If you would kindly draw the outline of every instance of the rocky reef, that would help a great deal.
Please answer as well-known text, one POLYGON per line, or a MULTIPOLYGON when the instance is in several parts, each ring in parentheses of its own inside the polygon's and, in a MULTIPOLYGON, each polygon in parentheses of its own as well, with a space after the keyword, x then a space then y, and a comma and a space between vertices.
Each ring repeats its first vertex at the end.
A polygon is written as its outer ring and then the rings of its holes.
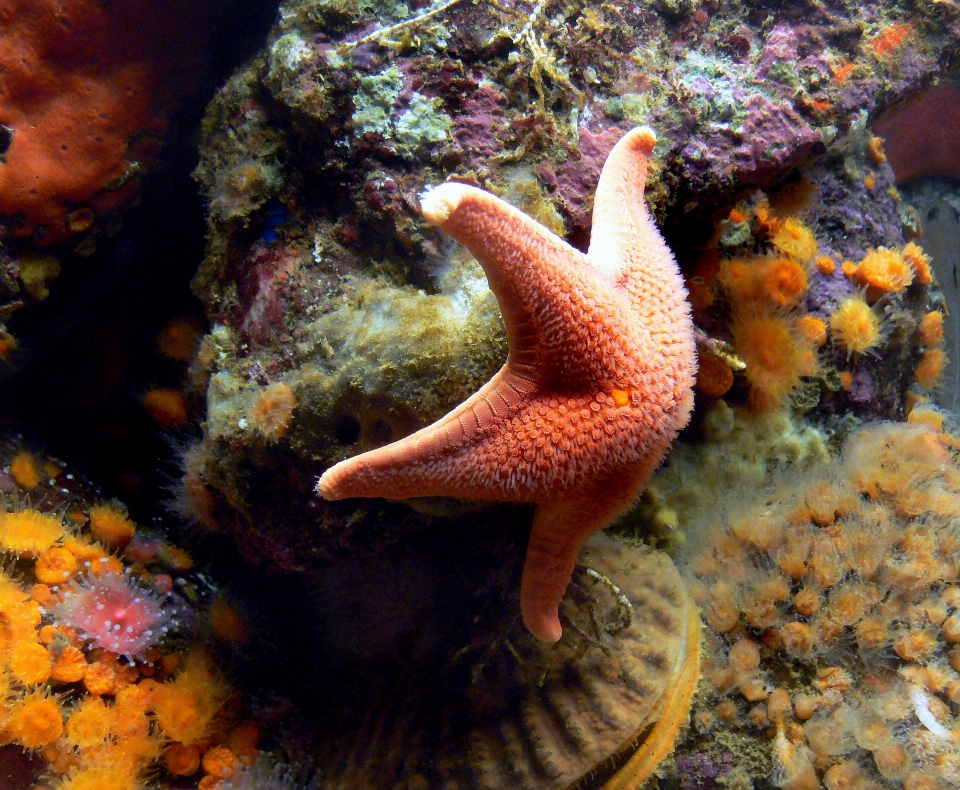
MULTIPOLYGON (((208 417, 204 439, 187 458, 191 480, 205 483, 207 504, 240 515, 226 522, 250 556, 281 567, 309 568, 341 555, 377 549, 418 518, 395 506, 317 503, 310 490, 318 473, 348 455, 387 443, 434 420, 475 390, 504 361, 505 343, 497 311, 478 269, 423 223, 418 193, 450 176, 493 190, 580 246, 589 236, 591 191, 606 153, 625 130, 641 122, 655 127, 661 143, 648 194, 684 265, 694 265, 717 222, 761 184, 779 184, 800 166, 829 150, 835 157, 818 171, 822 254, 835 258, 836 279, 808 272, 810 295, 856 290, 838 269, 846 259, 858 261, 873 247, 904 245, 889 170, 865 160, 864 121, 875 112, 952 65, 957 18, 945 5, 917 14, 896 4, 826 8, 795 4, 779 9, 733 3, 610 5, 598 10, 544 2, 523 9, 453 3, 415 9, 298 2, 285 4, 265 50, 232 77, 208 109, 198 179, 209 204, 209 247, 194 284, 213 326, 200 355, 193 386, 207 391, 208 417), (846 160, 873 181, 871 188, 849 183, 837 164, 846 160)), ((739 226, 743 244, 760 253, 776 228, 739 226)), ((864 403, 870 364, 861 353, 849 372, 864 403)), ((898 379, 880 411, 889 414, 904 382, 898 379)))
MULTIPOLYGON (((956 174, 956 148, 940 142, 915 152, 939 98, 957 93, 945 76, 960 65, 960 7, 950 0, 754 3, 722 0, 585 4, 287 0, 262 48, 230 76, 205 111, 195 178, 204 198, 207 249, 192 284, 209 321, 170 319, 155 342, 165 367, 137 395, 134 406, 174 439, 180 465, 167 511, 195 529, 190 550, 18 439, 1 450, 0 761, 30 788, 133 790, 142 786, 240 789, 491 787, 596 788, 631 787, 938 790, 957 786, 960 695, 956 424, 937 404, 949 358, 954 299, 923 232, 933 208, 897 181, 902 173, 956 174), (699 364, 693 420, 635 508, 584 550, 561 608, 564 639, 546 647, 521 627, 516 593, 532 508, 452 500, 325 502, 313 493, 319 475, 338 461, 403 437, 447 413, 499 370, 508 352, 503 320, 479 264, 421 218, 422 192, 450 178, 496 193, 581 249, 588 243, 596 178, 613 144, 639 123, 658 135, 646 196, 683 270, 697 331, 699 364), (218 565, 235 545, 248 567, 218 565)), ((64 10, 77 31, 93 18, 105 61, 9 65, 17 52, 0 45, 0 188, 0 321, 55 294, 65 270, 118 228, 113 210, 131 200, 184 83, 172 79, 200 54, 171 28, 191 27, 192 15, 135 14, 138 2, 64 10), (86 90, 103 93, 101 139, 85 149, 61 108, 86 90)), ((54 41, 80 61, 75 38, 14 4, 9 40, 54 41)), ((0 325, 0 359, 16 359, 16 340, 0 325)))

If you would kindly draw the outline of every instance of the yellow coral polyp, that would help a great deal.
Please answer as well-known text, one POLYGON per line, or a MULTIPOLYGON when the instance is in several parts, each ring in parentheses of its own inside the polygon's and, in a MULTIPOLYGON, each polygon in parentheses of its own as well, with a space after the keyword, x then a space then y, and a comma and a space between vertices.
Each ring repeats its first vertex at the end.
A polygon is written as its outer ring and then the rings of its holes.
POLYGON ((62 734, 64 729, 61 708, 57 699, 41 689, 35 689, 12 704, 7 730, 15 741, 27 749, 35 750, 54 743, 62 734))
POLYGON ((829 256, 818 256, 815 260, 816 267, 819 272, 825 275, 832 276, 835 272, 837 268, 836 262, 829 256))
POLYGON ((802 337, 812 344, 817 347, 821 346, 827 341, 827 326, 824 320, 816 316, 807 314, 799 317, 796 322, 796 326, 802 337))
POLYGON ((56 681, 67 683, 73 683, 82 680, 86 671, 87 663, 82 651, 71 645, 65 646, 54 661, 51 676, 56 681))
POLYGON ((799 334, 791 318, 779 315, 768 315, 761 313, 744 313, 736 316, 732 325, 733 344, 737 353, 747 365, 745 373, 751 387, 751 407, 756 411, 765 411, 780 405, 791 391, 799 384, 801 376, 813 374, 818 366, 810 344, 799 334))
POLYGON ((214 721, 230 694, 229 688, 214 670, 209 660, 204 654, 194 652, 187 657, 184 668, 174 679, 156 687, 153 697, 152 707, 162 732, 172 740, 189 746, 197 743, 213 731, 214 721))
POLYGON ((880 319, 861 296, 854 296, 843 301, 831 317, 830 326, 834 339, 839 346, 847 351, 848 355, 855 353, 862 354, 875 348, 881 341, 881 332, 880 319))
POLYGON ((936 346, 943 342, 944 336, 943 312, 935 310, 925 314, 921 320, 918 332, 918 338, 921 344, 925 346, 936 346))
POLYGON ((773 244, 779 251, 800 263, 806 265, 813 261, 818 251, 818 244, 812 231, 799 219, 792 217, 785 220, 772 238, 773 244))
POLYGON ((124 570, 122 563, 116 558, 109 555, 102 546, 96 543, 92 543, 80 536, 69 535, 63 541, 63 546, 73 555, 81 569, 98 575, 104 572, 122 574, 124 570))
POLYGON ((34 572, 38 581, 44 584, 51 585, 62 584, 70 579, 78 570, 76 559, 68 550, 60 546, 53 546, 41 554, 34 568, 34 572))
POLYGON ((89 508, 90 527, 93 535, 100 542, 113 549, 123 549, 133 538, 136 531, 136 526, 123 511, 108 505, 102 505, 89 508))
POLYGON ((739 259, 732 259, 722 263, 716 279, 726 292, 730 300, 734 303, 739 303, 756 300, 760 292, 760 286, 756 271, 750 262, 739 259))
POLYGON ((939 348, 932 348, 923 353, 915 371, 915 378, 918 385, 922 388, 927 390, 932 389, 938 385, 947 359, 945 352, 939 348))
POLYGON ((42 620, 39 605, 10 577, 0 570, 0 651, 6 652, 21 642, 36 642, 38 628, 42 620))
POLYGON ((921 285, 930 285, 933 281, 933 275, 931 267, 931 259, 916 243, 910 242, 903 249, 901 254, 904 259, 913 269, 916 282, 921 285))
POLYGON ((70 715, 66 725, 65 739, 68 745, 81 751, 101 744, 110 738, 117 723, 117 718, 114 710, 99 698, 91 696, 82 700, 80 704, 76 706, 70 715))
POLYGON ((51 675, 52 663, 50 655, 45 647, 36 642, 29 642, 25 641, 16 645, 9 655, 8 662, 11 673, 20 683, 33 685, 46 682, 51 675))
POLYGON ((897 293, 903 291, 914 281, 914 268, 898 251, 880 247, 867 253, 852 275, 854 281, 867 288, 868 299, 874 300, 885 293, 897 293))
POLYGON ((0 549, 16 555, 36 556, 52 546, 64 536, 65 530, 60 517, 54 514, 42 513, 33 509, 25 509, 12 512, 0 513, 0 549))

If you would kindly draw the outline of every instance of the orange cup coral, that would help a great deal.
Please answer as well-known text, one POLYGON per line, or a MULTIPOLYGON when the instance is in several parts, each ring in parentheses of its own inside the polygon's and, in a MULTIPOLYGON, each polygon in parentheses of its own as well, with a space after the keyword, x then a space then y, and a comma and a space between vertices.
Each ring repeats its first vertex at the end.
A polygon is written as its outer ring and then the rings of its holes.
POLYGON ((914 242, 910 242, 902 249, 902 255, 905 261, 913 268, 916 282, 921 285, 930 285, 933 281, 933 275, 931 267, 931 258, 914 242))
POLYGON ((281 382, 275 382, 266 387, 257 397, 250 410, 249 418, 252 425, 259 432, 270 442, 276 442, 288 433, 293 421, 293 414, 296 403, 294 391, 288 384, 281 382))
POLYGON ((831 316, 830 325, 834 339, 839 346, 847 351, 848 355, 855 353, 862 354, 875 348, 881 341, 880 319, 860 295, 845 299, 831 316))
POLYGON ((29 692, 12 704, 7 729, 14 740, 27 749, 39 749, 55 742, 61 735, 64 729, 61 706, 57 699, 40 688, 29 692))
POLYGON ((171 739, 187 746, 194 745, 214 731, 214 721, 229 697, 229 688, 216 673, 208 658, 203 653, 195 652, 187 657, 184 668, 173 680, 156 687, 152 706, 161 730, 171 739))
POLYGON ((774 246, 784 254, 805 265, 813 261, 818 251, 818 244, 812 231, 799 219, 792 217, 785 220, 778 231, 774 235, 772 239, 774 246))
POLYGON ((921 320, 918 332, 918 338, 921 344, 925 346, 936 346, 943 342, 944 336, 944 328, 943 313, 937 310, 926 313, 921 320))
POLYGON ((0 513, 0 549, 16 555, 36 556, 52 546, 66 533, 62 521, 58 516, 31 509, 25 509, 12 512, 0 513))
POLYGON ((121 549, 133 539, 136 531, 136 525, 118 508, 105 505, 90 507, 89 514, 91 532, 96 539, 112 549, 121 549))
POLYGON ((915 378, 918 385, 923 389, 927 390, 935 388, 939 383, 942 373, 947 361, 946 353, 941 348, 933 348, 925 351, 915 370, 915 378))
POLYGON ((867 297, 873 302, 885 293, 897 293, 903 291, 914 281, 914 268, 898 251, 880 247, 868 252, 859 265, 850 270, 853 281, 867 288, 867 297))
POLYGON ((808 290, 808 279, 805 269, 795 261, 788 259, 772 259, 761 263, 760 268, 760 277, 763 293, 767 301, 774 306, 780 308, 790 308, 796 306, 808 290))
POLYGON ((765 411, 782 404, 791 391, 799 384, 802 376, 814 374, 818 367, 815 353, 812 346, 798 331, 792 318, 782 315, 749 312, 735 316, 732 328, 733 344, 737 353, 747 365, 746 376, 751 386, 750 399, 751 407, 756 411, 765 411))

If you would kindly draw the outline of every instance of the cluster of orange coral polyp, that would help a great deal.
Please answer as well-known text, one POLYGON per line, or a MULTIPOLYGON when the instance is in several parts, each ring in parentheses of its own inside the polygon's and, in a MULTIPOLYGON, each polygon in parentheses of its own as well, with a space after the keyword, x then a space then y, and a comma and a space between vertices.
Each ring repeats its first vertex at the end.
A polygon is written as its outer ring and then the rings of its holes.
POLYGON ((809 286, 807 271, 802 265, 791 259, 770 256, 756 259, 750 262, 735 259, 724 262, 718 276, 718 280, 727 293, 731 301, 738 304, 752 302, 763 303, 779 309, 794 308, 805 295, 809 286))
POLYGON ((49 244, 68 238, 78 225, 68 219, 75 210, 104 212, 120 206, 136 190, 136 178, 127 180, 132 161, 144 165, 158 136, 166 131, 167 117, 177 96, 189 88, 183 77, 195 71, 203 27, 198 17, 203 4, 180 0, 158 3, 147 0, 101 3, 84 0, 12 0, 0 6, 0 122, 13 134, 0 165, 0 217, 14 236, 32 236, 38 243, 49 244))
POLYGON ((744 718, 753 727, 777 726, 772 752, 777 787, 844 790, 880 786, 911 789, 955 787, 960 756, 953 713, 960 700, 960 542, 955 526, 960 507, 960 465, 955 438, 940 431, 943 420, 924 420, 911 425, 887 423, 857 430, 845 443, 842 460, 806 473, 793 471, 745 498, 742 486, 734 487, 737 499, 711 503, 689 538, 687 563, 691 592, 701 608, 717 653, 704 667, 711 707, 722 720, 735 720, 739 713, 728 697, 736 693, 753 706, 744 718))

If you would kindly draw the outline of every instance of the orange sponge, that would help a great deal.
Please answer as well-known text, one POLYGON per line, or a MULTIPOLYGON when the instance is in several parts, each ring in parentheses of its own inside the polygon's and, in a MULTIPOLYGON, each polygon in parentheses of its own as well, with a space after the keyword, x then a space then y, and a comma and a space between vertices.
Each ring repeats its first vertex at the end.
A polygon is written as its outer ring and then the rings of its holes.
POLYGON ((147 0, 107 3, 78 0, 11 0, 0 7, 0 117, 4 163, 0 169, 0 219, 16 237, 32 236, 40 244, 56 243, 90 226, 97 214, 117 208, 134 193, 142 167, 149 162, 177 96, 191 89, 189 77, 198 61, 204 28, 198 17, 203 4, 182 0, 160 3, 147 0))

